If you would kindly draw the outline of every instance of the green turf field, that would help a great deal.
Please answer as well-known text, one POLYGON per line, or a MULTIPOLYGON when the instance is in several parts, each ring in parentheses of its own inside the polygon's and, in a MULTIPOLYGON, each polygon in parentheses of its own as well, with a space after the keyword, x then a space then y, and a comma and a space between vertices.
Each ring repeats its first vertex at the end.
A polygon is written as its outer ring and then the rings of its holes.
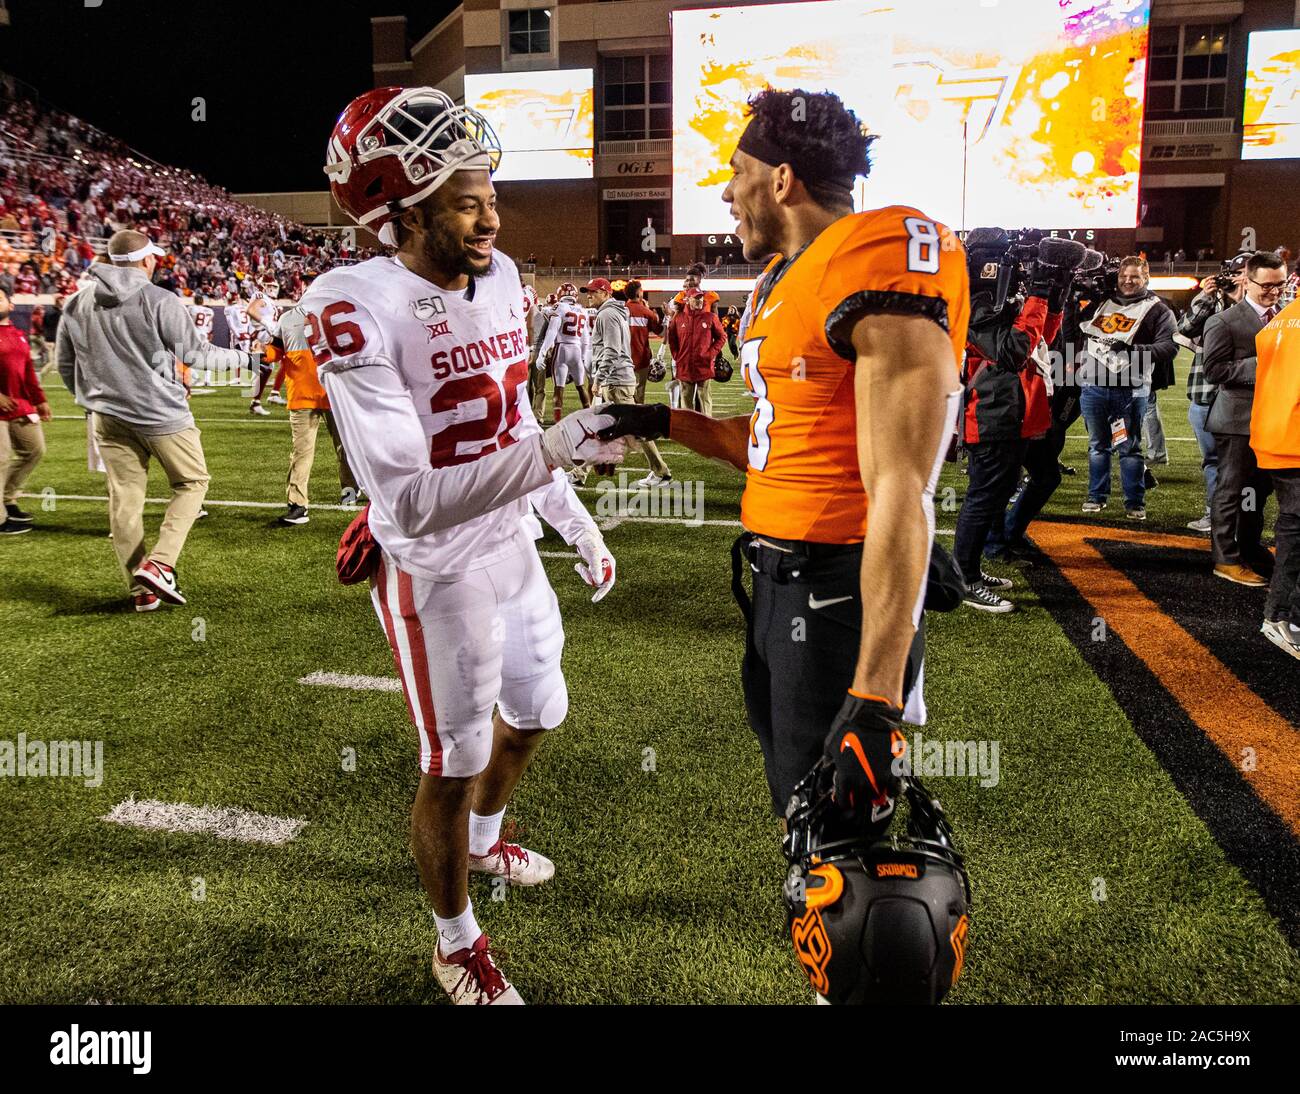
MULTIPOLYGON (((251 421, 237 389, 194 398, 211 473, 210 518, 197 524, 178 568, 191 605, 138 616, 125 611, 101 501, 33 501, 37 531, 0 542, 0 737, 103 740, 105 776, 97 788, 69 778, 0 779, 0 1002, 442 1002, 427 966, 434 934, 407 845, 408 812, 417 779, 415 738, 400 694, 299 685, 313 671, 393 676, 393 666, 364 589, 336 584, 333 553, 351 514, 317 508, 303 528, 270 528, 282 505, 290 439, 285 412, 251 421), (99 819, 128 796, 305 818, 309 823, 295 841, 274 847, 124 828, 99 819), (275 508, 224 507, 220 501, 270 502, 275 508)), ((496 902, 485 879, 470 881, 478 915, 526 1002, 807 1003, 812 997, 784 938, 779 891, 784 868, 755 743, 746 725, 738 677, 742 620, 730 597, 728 549, 738 527, 626 520, 605 533, 618 561, 618 586, 596 606, 565 556, 545 558, 564 613, 571 715, 543 748, 509 812, 527 842, 557 861, 555 881, 496 902)), ((1255 891, 1232 865, 1047 610, 1017 581, 1018 614, 995 618, 966 609, 930 620, 927 737, 998 741, 1001 778, 992 788, 962 777, 930 779, 951 815, 976 888, 971 943, 953 1003, 1300 1002, 1300 961, 1255 891), (1008 697, 1001 682, 1029 664, 1036 682, 1008 697)), ((48 454, 27 489, 102 496, 103 477, 87 472, 83 421, 52 375, 48 454)), ((1151 526, 1178 532, 1202 510, 1196 443, 1175 438, 1161 488, 1147 499, 1151 526)), ((741 478, 669 443, 663 450, 676 477, 704 482, 706 521, 737 521, 741 478)), ((1085 441, 1078 425, 1065 454, 1081 473, 1066 480, 1048 512, 1076 515, 1086 486, 1085 441)), ((333 457, 323 430, 312 487, 317 503, 338 501, 333 457)), ((1180 387, 1163 395, 1167 435, 1190 439, 1180 387)), ((717 415, 748 409, 739 378, 716 392, 717 415)), ((942 482, 960 494, 964 480, 949 467, 942 482)), ((552 533, 541 550, 568 550, 552 533)))

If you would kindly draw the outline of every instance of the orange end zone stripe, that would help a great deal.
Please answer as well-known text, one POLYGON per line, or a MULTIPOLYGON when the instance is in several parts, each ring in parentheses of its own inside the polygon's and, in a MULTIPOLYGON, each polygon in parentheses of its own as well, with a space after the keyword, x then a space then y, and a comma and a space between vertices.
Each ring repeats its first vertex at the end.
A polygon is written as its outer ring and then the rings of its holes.
POLYGON ((1300 732, 1252 691, 1194 637, 1169 617, 1088 540, 1104 539, 1160 547, 1206 550, 1205 541, 1189 537, 1093 525, 1035 522, 1030 536, 1092 607, 1108 629, 1142 660, 1198 727, 1214 742, 1262 800, 1300 837, 1300 732), (1241 766, 1245 748, 1255 750, 1255 770, 1245 771, 1241 766))

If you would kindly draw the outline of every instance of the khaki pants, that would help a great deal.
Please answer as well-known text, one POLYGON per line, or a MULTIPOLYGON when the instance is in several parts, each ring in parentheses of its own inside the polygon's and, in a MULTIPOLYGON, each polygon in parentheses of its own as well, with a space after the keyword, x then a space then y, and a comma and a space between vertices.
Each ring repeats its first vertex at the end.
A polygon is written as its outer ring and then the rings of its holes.
POLYGON ((638 404, 644 404, 645 400, 645 394, 649 373, 649 367, 635 372, 636 379, 634 401, 638 404))
POLYGON ((546 372, 544 364, 539 362, 531 366, 529 371, 528 392, 534 415, 540 423, 544 411, 546 390, 546 372))
POLYGON ((356 484, 343 449, 342 440, 331 412, 313 409, 295 409, 289 411, 292 442, 291 458, 288 477, 287 496, 288 503, 306 508, 309 504, 309 481, 314 460, 319 424, 324 420, 337 457, 341 490, 356 489, 356 484))
POLYGON ((189 532, 200 511, 210 481, 201 444, 199 430, 194 426, 176 433, 158 436, 140 434, 133 426, 114 418, 97 413, 93 417, 96 440, 105 466, 109 501, 109 521, 115 550, 128 584, 135 591, 140 591, 131 575, 147 558, 174 567, 189 532), (145 551, 143 519, 150 457, 157 459, 166 474, 172 492, 153 551, 145 551))
POLYGON ((706 380, 696 383, 682 381, 681 405, 684 409, 695 410, 707 416, 711 416, 712 403, 711 398, 710 381, 706 380))
MULTIPOLYGON (((653 441, 630 441, 630 446, 634 449, 639 446, 644 449, 652 472, 660 476, 668 476, 669 470, 653 441)), ((604 400, 616 404, 630 404, 635 402, 635 385, 607 385, 601 388, 601 395, 604 400)))
MULTIPOLYGON (((20 490, 45 453, 45 442, 42 428, 39 422, 34 423, 24 418, 8 421, 0 421, 0 493, 5 504, 15 504, 20 490)), ((0 523, 3 523, 3 514, 0 514, 0 523)))

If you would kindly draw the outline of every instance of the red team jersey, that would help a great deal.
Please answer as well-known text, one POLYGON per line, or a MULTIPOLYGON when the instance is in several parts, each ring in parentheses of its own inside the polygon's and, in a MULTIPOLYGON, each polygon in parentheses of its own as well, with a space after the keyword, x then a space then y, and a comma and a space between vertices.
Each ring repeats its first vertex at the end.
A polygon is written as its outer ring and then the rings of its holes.
POLYGON ((742 522, 747 530, 777 538, 827 543, 857 543, 865 538, 868 504, 859 469, 854 378, 856 354, 851 343, 852 328, 864 315, 882 311, 920 314, 941 325, 952 342, 955 377, 960 369, 969 315, 968 278, 964 249, 948 228, 910 207, 892 206, 845 216, 830 225, 787 264, 779 255, 767 267, 750 303, 751 319, 739 354, 746 386, 756 401, 749 429, 747 482, 742 501, 742 522))

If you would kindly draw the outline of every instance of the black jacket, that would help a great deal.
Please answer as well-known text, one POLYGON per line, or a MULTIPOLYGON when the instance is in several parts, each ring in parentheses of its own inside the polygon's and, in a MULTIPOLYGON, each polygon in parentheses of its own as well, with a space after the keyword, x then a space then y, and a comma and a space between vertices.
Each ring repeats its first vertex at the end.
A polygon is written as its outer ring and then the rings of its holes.
POLYGON ((1207 427, 1212 433, 1249 436, 1254 395, 1256 366, 1255 336, 1264 325, 1251 303, 1244 299, 1236 305, 1209 318, 1204 327, 1203 360, 1206 381, 1219 387, 1207 419, 1207 427))

